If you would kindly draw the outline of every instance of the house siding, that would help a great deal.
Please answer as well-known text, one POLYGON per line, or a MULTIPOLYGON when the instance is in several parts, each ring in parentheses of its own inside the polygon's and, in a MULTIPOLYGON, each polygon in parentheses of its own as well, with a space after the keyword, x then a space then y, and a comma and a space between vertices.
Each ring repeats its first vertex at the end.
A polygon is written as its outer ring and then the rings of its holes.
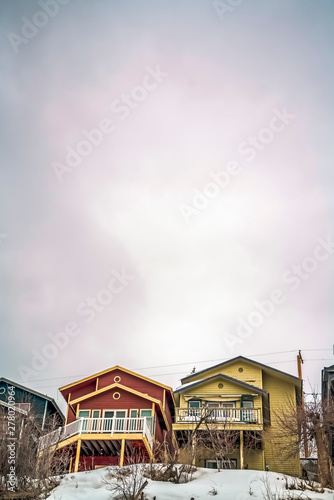
POLYGON ((265 465, 271 470, 277 472, 295 475, 300 475, 300 461, 299 456, 293 459, 287 456, 289 448, 289 442, 284 442, 278 437, 280 429, 278 421, 278 414, 283 413, 288 409, 288 400, 291 399, 296 405, 296 392, 294 384, 279 379, 266 373, 263 374, 264 387, 270 394, 270 424, 266 428, 265 453, 265 465))

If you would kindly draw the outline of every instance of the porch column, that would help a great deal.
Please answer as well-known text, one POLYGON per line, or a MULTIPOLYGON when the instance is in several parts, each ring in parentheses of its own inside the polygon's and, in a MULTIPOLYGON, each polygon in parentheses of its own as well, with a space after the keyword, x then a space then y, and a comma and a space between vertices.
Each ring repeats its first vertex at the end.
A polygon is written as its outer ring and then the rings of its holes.
POLYGON ((75 473, 78 472, 79 463, 81 447, 81 439, 78 439, 77 445, 76 456, 74 470, 75 473))
POLYGON ((121 442, 121 448, 120 463, 119 462, 120 467, 122 467, 124 462, 124 458, 125 444, 125 439, 122 439, 121 442))
POLYGON ((244 447, 243 434, 243 430, 240 430, 240 469, 243 469, 244 465, 244 447))
POLYGON ((196 463, 196 434, 193 434, 191 439, 192 455, 192 465, 195 465, 196 463))

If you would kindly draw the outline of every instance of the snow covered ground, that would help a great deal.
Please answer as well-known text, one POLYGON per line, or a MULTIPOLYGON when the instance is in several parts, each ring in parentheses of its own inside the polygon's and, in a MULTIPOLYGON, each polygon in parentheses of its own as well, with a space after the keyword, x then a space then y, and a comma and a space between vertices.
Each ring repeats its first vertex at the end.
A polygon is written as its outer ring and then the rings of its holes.
MULTIPOLYGON (((260 479, 266 479, 270 484, 273 495, 270 500, 292 499, 334 500, 334 492, 327 490, 323 493, 319 493, 308 491, 304 493, 300 491, 286 490, 285 486, 286 482, 284 475, 271 472, 263 472, 248 470, 224 470, 219 472, 209 469, 198 468, 190 482, 181 484, 175 484, 148 480, 148 484, 144 490, 145 496, 148 500, 173 500, 202 500, 206 499, 227 500, 266 500, 264 482, 260 479)), ((94 471, 82 472, 65 476, 61 483, 52 493, 48 500, 109 500, 113 497, 101 480, 106 475, 106 468, 94 471)))

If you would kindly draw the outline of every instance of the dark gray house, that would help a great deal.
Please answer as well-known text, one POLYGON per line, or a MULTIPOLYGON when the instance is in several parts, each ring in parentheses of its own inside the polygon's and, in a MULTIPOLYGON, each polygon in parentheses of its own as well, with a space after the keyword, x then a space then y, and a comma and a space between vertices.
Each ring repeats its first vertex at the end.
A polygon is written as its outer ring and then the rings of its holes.
MULTIPOLYGON (((325 367, 322 371, 322 401, 330 401, 334 404, 334 365, 329 367, 325 367)), ((329 436, 329 448, 332 459, 332 463, 334 463, 334 428, 333 431, 329 436)))
POLYGON ((43 431, 49 416, 56 416, 57 420, 59 420, 59 425, 63 425, 65 419, 63 414, 54 400, 50 397, 28 388, 8 379, 1 377, 0 380, 0 406, 6 413, 9 407, 14 407, 15 411, 23 415, 33 414, 39 426, 43 431))

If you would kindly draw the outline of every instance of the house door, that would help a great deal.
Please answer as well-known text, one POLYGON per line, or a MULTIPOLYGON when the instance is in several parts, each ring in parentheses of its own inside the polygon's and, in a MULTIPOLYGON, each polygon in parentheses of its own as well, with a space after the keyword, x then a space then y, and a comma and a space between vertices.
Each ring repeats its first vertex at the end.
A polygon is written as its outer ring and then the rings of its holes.
POLYGON ((121 432, 124 430, 125 426, 125 420, 127 412, 126 410, 105 410, 104 412, 103 429, 104 431, 111 432, 112 428, 113 428, 114 432, 121 432), (114 424, 114 428, 111 426, 113 426, 113 421, 115 418, 114 424))

